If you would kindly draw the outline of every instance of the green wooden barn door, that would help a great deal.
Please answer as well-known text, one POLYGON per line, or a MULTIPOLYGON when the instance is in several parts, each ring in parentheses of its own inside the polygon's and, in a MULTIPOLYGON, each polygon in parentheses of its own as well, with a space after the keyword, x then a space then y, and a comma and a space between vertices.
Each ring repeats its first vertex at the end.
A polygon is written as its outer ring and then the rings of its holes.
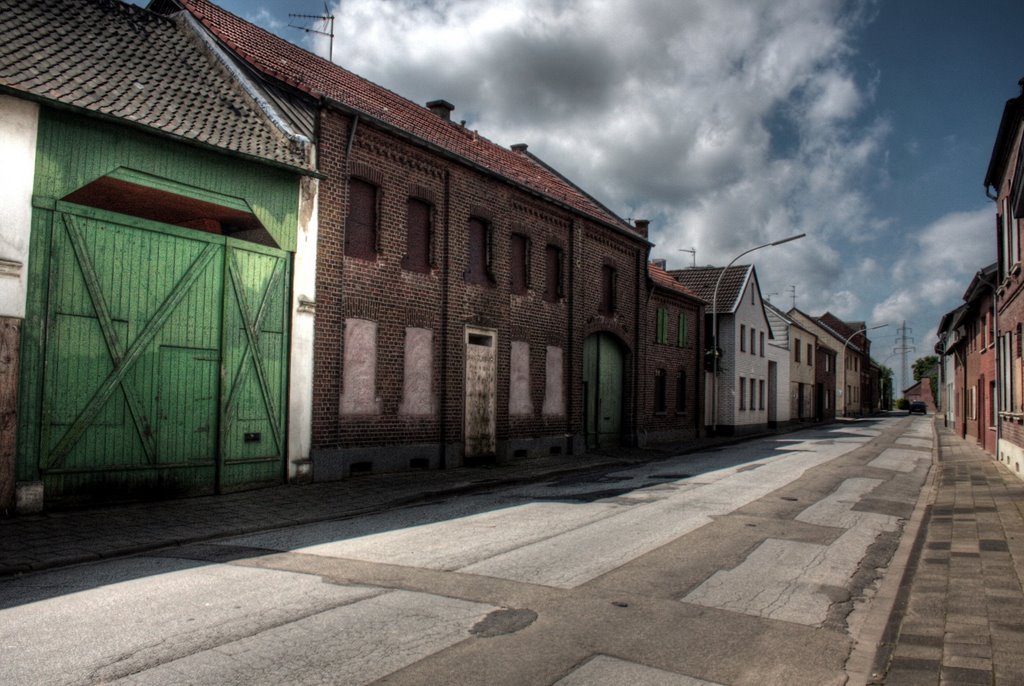
POLYGON ((135 497, 152 493, 212 491, 215 475, 224 255, 222 238, 58 202, 52 225, 44 384, 41 427, 40 468, 48 493, 61 498, 82 495, 135 497))
POLYGON ((584 402, 586 443, 588 447, 601 447, 617 445, 621 441, 622 423, 622 406, 624 360, 621 345, 608 333, 599 332, 591 335, 584 341, 584 381, 585 385, 584 402))
POLYGON ((224 384, 222 392, 222 423, 219 485, 222 490, 232 490, 254 483, 280 481, 284 476, 288 324, 288 291, 290 263, 286 252, 228 239, 225 263, 226 284, 224 291, 224 384))

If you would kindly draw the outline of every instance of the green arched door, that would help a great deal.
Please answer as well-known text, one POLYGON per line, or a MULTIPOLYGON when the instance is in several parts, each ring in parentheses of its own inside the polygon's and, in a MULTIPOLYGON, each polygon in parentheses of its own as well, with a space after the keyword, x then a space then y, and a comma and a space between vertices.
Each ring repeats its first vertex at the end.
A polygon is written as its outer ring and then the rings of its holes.
POLYGON ((622 403, 624 357, 621 345, 612 334, 601 332, 590 335, 584 342, 584 428, 588 447, 617 446, 621 442, 623 401, 622 403))

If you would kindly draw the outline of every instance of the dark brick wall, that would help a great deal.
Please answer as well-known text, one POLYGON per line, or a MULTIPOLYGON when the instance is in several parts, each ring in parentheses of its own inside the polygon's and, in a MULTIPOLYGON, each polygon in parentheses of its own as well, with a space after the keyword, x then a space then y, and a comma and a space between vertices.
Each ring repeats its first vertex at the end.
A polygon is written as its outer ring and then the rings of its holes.
POLYGON ((702 390, 703 372, 699 365, 703 315, 703 310, 697 302, 654 286, 646 303, 642 347, 644 353, 641 372, 642 388, 639 413, 640 435, 652 443, 691 439, 697 436, 702 417, 702 390), (659 369, 665 370, 666 379, 665 412, 656 412, 655 397, 655 377, 659 369), (659 307, 667 310, 667 341, 659 344, 656 338, 656 320, 659 307), (689 321, 688 344, 684 347, 677 346, 679 314, 685 312, 689 321), (686 373, 685 410, 677 411, 677 377, 680 371, 686 373))
MULTIPOLYGON (((632 351, 638 343, 638 314, 648 245, 640 233, 616 231, 361 121, 357 124, 350 165, 344 161, 352 125, 349 116, 328 109, 321 114, 319 155, 326 178, 321 182, 318 255, 313 426, 314 470, 319 469, 317 454, 351 462, 365 458, 380 463, 380 446, 403 446, 403 459, 412 454, 430 458, 430 467, 458 460, 463 432, 464 340, 466 325, 495 330, 497 338, 497 429, 499 458, 561 446, 568 451, 579 441, 566 438, 582 431, 581 379, 583 338, 596 331, 611 331, 632 351), (380 403, 379 415, 341 417, 339 410, 343 373, 344 320, 355 316, 378 322, 376 388, 380 403), (414 418, 399 416, 404 372, 404 335, 407 325, 431 329, 434 336, 434 391, 438 397, 436 416, 414 418), (349 171, 378 185, 379 251, 374 261, 344 256, 345 178, 349 171), (402 269, 406 248, 406 207, 410 196, 428 199, 433 206, 433 267, 427 274, 402 269), (511 341, 526 341, 530 347, 530 392, 534 410, 530 416, 508 416, 511 341), (483 219, 491 227, 491 283, 466 283, 470 218, 483 219), (563 348, 566 412, 562 417, 543 415, 547 345, 563 348), (530 241, 529 285, 524 295, 511 293, 511 233, 526 235, 530 241), (549 243, 563 249, 565 297, 551 303, 544 300, 546 271, 545 248, 549 243), (613 316, 598 315, 601 267, 611 261, 618 271, 618 304, 613 316)), ((627 441, 634 433, 635 362, 629 354, 624 388, 627 441)), ((334 476, 347 474, 345 467, 329 470, 334 476)))

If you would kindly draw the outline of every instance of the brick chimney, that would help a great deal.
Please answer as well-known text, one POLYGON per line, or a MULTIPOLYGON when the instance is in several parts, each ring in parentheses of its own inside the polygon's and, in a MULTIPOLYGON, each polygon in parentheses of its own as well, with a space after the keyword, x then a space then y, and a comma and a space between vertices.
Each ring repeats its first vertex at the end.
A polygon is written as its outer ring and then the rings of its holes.
POLYGON ((518 153, 523 153, 527 152, 528 146, 525 142, 511 145, 511 150, 518 153))
POLYGON ((427 108, 436 115, 447 121, 451 121, 451 113, 454 109, 454 105, 447 101, 442 99, 434 100, 426 103, 427 108))
POLYGON ((650 220, 644 219, 637 219, 633 221, 638 233, 640 233, 643 237, 647 238, 650 220))
POLYGON ((651 263, 658 268, 664 271, 667 270, 667 263, 665 259, 651 259, 651 263))

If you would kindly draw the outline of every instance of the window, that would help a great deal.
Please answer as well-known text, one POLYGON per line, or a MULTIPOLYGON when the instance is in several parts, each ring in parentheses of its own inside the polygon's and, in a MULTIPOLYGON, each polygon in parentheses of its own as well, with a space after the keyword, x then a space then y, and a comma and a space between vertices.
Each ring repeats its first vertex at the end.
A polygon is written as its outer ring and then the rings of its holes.
POLYGON ((764 411, 765 407, 765 383, 762 379, 758 382, 759 386, 759 409, 764 411))
POLYGON ((664 308, 657 308, 656 313, 655 342, 661 344, 667 343, 668 339, 668 333, 667 329, 668 325, 668 311, 664 308))
POLYGON ((402 268, 409 271, 425 273, 429 272, 432 264, 432 249, 431 224, 432 206, 426 202, 415 198, 410 198, 407 203, 407 239, 406 254, 402 262, 402 268))
POLYGON ((546 271, 545 290, 544 299, 549 302, 556 302, 560 300, 564 297, 563 264, 563 250, 557 246, 547 244, 545 253, 546 271))
POLYGON ((750 410, 756 410, 757 408, 755 403, 756 383, 755 379, 752 378, 749 380, 750 384, 750 410))
POLYGON ((654 409, 655 413, 666 413, 666 375, 664 369, 658 369, 655 374, 654 395, 654 409))
POLYGON ((377 188, 367 181, 354 177, 350 180, 349 191, 349 211, 346 223, 345 236, 345 255, 370 260, 376 259, 377 251, 377 188))
POLYGON ((807 343, 807 351, 806 362, 808 366, 813 366, 812 356, 813 354, 813 347, 811 343, 807 343))
POLYGON ((746 381, 743 377, 739 377, 738 381, 739 393, 739 410, 744 410, 746 409, 745 405, 746 381))
POLYGON ((526 294, 529 286, 530 256, 530 241, 526 236, 513 233, 510 239, 511 266, 510 285, 512 293, 520 295, 526 294))
POLYGON ((740 335, 739 337, 740 349, 741 353, 746 351, 746 326, 742 324, 740 326, 740 335))
POLYGON ((689 343, 688 336, 688 319, 685 313, 680 313, 678 320, 677 343, 677 347, 688 347, 689 343))
POLYGON ((751 355, 756 354, 756 333, 753 327, 750 330, 750 351, 751 355))
POLYGON ((687 385, 686 372, 681 370, 677 373, 676 386, 676 413, 684 413, 686 410, 686 397, 687 385))
POLYGON ((478 218, 471 218, 468 225, 469 237, 469 264, 464 276, 466 283, 493 284, 494 282, 491 269, 492 265, 492 250, 491 246, 492 232, 490 224, 478 218))
POLYGON ((801 342, 799 338, 794 338, 794 363, 801 363, 801 342))
POLYGON ((824 357, 824 368, 825 372, 831 372, 831 356, 826 353, 824 357))
POLYGON ((604 314, 612 314, 616 312, 617 294, 617 270, 612 265, 604 265, 602 268, 602 284, 601 299, 599 311, 604 314))
POLYGON ((762 332, 759 334, 760 338, 759 343, 760 343, 759 350, 761 358, 765 356, 765 334, 766 333, 762 332))

